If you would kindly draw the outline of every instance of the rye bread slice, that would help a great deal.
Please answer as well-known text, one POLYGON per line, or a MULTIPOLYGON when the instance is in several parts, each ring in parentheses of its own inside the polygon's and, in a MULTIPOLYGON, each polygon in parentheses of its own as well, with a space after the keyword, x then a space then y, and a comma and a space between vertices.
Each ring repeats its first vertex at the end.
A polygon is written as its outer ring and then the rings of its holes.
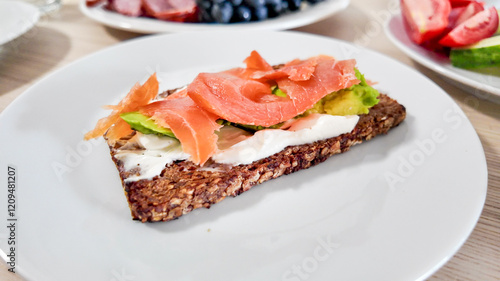
POLYGON ((282 151, 273 155, 246 165, 231 166, 226 164, 208 163, 203 168, 189 161, 180 161, 166 165, 161 174, 150 180, 128 181, 125 180, 138 171, 125 171, 123 163, 114 156, 126 142, 126 138, 109 148, 112 158, 119 172, 131 212, 132 218, 143 222, 152 221, 167 221, 175 219, 196 209, 203 207, 207 208, 229 196, 236 196, 248 190, 253 186, 275 178, 308 168, 324 161, 334 154, 346 152, 354 145, 370 139, 380 134, 385 134, 392 128, 400 124, 406 117, 405 107, 386 95, 380 94, 380 102, 370 110, 369 114, 361 115, 358 123, 352 132, 340 135, 340 136, 303 145, 289 146, 282 151))
POLYGON ((406 118, 406 111, 405 107, 382 93, 379 97, 380 102, 370 110, 369 114, 361 115, 358 123, 352 132, 340 135, 340 136, 303 145, 289 146, 280 152, 247 165, 232 166, 227 164, 207 163, 203 168, 189 161, 179 161, 167 165, 159 175, 150 180, 126 181, 128 177, 134 175, 138 171, 125 171, 123 163, 114 156, 122 146, 126 143, 127 139, 120 141, 110 148, 111 156, 118 169, 133 219, 143 221, 167 221, 175 219, 196 209, 203 207, 207 208, 229 196, 236 196, 248 190, 253 186, 275 178, 308 168, 324 161, 332 155, 348 151, 350 147, 381 134, 385 134, 392 128, 400 124, 406 118))

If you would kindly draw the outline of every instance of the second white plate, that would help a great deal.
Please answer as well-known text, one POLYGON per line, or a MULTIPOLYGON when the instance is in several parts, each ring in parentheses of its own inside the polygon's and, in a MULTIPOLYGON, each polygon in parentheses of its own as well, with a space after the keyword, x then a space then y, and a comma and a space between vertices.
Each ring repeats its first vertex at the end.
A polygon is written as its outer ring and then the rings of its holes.
POLYGON ((329 0, 310 6, 303 10, 278 17, 258 22, 223 24, 189 23, 184 23, 172 22, 143 17, 131 17, 122 15, 118 13, 106 10, 103 6, 87 7, 84 0, 81 0, 79 6, 81 11, 87 16, 105 25, 119 29, 142 33, 184 32, 193 31, 239 30, 284 30, 302 26, 316 22, 343 10, 349 5, 350 0, 329 0))

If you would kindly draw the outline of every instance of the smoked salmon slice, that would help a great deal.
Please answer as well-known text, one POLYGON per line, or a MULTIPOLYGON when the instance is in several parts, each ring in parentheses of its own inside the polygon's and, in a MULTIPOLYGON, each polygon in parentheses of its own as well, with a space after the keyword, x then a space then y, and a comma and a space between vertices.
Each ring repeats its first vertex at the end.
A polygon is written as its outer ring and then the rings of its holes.
POLYGON ((217 136, 214 132, 222 127, 215 121, 220 118, 204 110, 198 106, 187 96, 179 95, 178 98, 167 99, 151 103, 140 108, 139 111, 143 114, 149 116, 158 124, 164 127, 170 128, 174 134, 179 140, 182 146, 183 151, 191 156, 191 161, 197 164, 203 165, 217 150, 217 136))
POLYGON ((290 119, 304 112, 325 96, 331 93, 351 86, 360 82, 355 75, 355 60, 345 60, 339 61, 327 56, 314 57, 306 61, 292 61, 285 70, 271 70, 262 62, 254 63, 253 59, 258 58, 253 52, 249 63, 253 68, 242 69, 238 68, 223 72, 215 73, 200 73, 187 88, 187 94, 197 104, 204 109, 230 122, 253 125, 270 126, 290 119), (276 85, 287 94, 286 98, 276 96, 272 94, 271 89, 272 84, 276 85), (255 77, 256 80, 247 77, 255 77))
POLYGON ((331 93, 351 86, 360 82, 355 75, 355 60, 343 60, 339 61, 327 56, 319 56, 304 60, 294 60, 276 70, 261 57, 258 52, 253 51, 245 61, 247 68, 236 68, 217 73, 200 73, 188 87, 176 92, 161 100, 151 101, 158 95, 159 86, 155 73, 142 85, 136 84, 125 98, 118 105, 106 107, 113 110, 109 116, 99 120, 95 128, 85 135, 85 139, 95 138, 106 134, 108 143, 113 144, 119 139, 130 134, 132 130, 128 124, 120 118, 120 113, 138 111, 154 120, 159 125, 171 129, 175 136, 181 143, 183 151, 191 156, 190 161, 202 165, 217 152, 217 132, 221 127, 216 120, 222 119, 235 123, 252 125, 271 126, 291 119, 304 112, 325 96, 331 93), (273 94, 271 88, 277 85, 287 96, 281 97, 273 94))
POLYGON ((357 78, 355 74, 354 68, 356 64, 356 60, 346 60, 338 61, 324 57, 319 59, 314 71, 310 78, 302 81, 289 78, 282 78, 276 80, 279 88, 287 94, 296 103, 303 105, 301 108, 305 107, 304 112, 322 98, 328 94, 336 91, 350 87, 361 82, 357 78), (310 105, 311 99, 316 100, 310 105))
POLYGON ((87 133, 84 138, 87 140, 102 136, 115 124, 116 126, 107 137, 110 143, 115 143, 118 139, 127 135, 131 132, 130 126, 125 126, 124 122, 120 117, 121 113, 136 111, 139 107, 147 104, 158 95, 159 85, 156 74, 152 74, 149 78, 143 85, 136 84, 130 91, 125 98, 118 103, 118 105, 114 105, 106 106, 105 108, 113 110, 109 116, 103 118, 98 121, 95 128, 87 133))
POLYGON ((251 54, 244 61, 245 64, 247 69, 255 71, 273 71, 273 67, 255 50, 251 52, 251 54))
POLYGON ((274 80, 288 77, 291 81, 303 81, 308 80, 312 76, 317 65, 319 57, 315 57, 304 61, 296 59, 286 64, 281 68, 277 70, 272 69, 264 72, 258 71, 253 73, 250 78, 255 79, 272 79, 274 80))

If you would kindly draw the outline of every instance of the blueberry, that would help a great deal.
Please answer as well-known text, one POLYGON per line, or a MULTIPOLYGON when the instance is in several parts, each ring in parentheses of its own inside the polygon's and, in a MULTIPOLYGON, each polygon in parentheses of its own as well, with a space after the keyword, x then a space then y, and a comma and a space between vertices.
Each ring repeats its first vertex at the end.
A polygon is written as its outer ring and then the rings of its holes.
POLYGON ((214 20, 219 23, 229 23, 232 17, 233 13, 233 9, 232 5, 228 2, 223 2, 219 4, 214 4, 211 9, 211 15, 214 20))
POLYGON ((248 6, 255 9, 259 7, 263 7, 265 4, 265 0, 244 0, 244 3, 248 6))
POLYGON ((283 9, 281 0, 266 0, 266 5, 268 9, 268 13, 269 17, 275 17, 282 13, 283 9))
POLYGON ((200 9, 199 12, 198 16, 200 21, 203 22, 209 23, 214 22, 214 21, 209 10, 200 9))
POLYGON ((268 18, 268 11, 267 7, 263 6, 259 6, 259 7, 254 8, 254 16, 257 21, 259 21, 264 20, 268 18))
POLYGON ((299 9, 301 4, 301 0, 288 0, 288 6, 289 10, 294 11, 295 11, 299 9))
POLYGON ((241 5, 243 1, 244 0, 229 0, 230 3, 235 7, 237 7, 241 5))
POLYGON ((307 2, 309 2, 311 4, 316 4, 317 3, 325 1, 323 0, 307 0, 307 2))
POLYGON ((197 4, 200 9, 204 10, 208 10, 210 9, 212 5, 212 1, 210 0, 200 0, 196 1, 197 4))
POLYGON ((211 15, 212 0, 197 0, 196 2, 199 9, 199 13, 198 16, 200 21, 203 22, 212 22, 214 21, 211 15))
POLYGON ((282 0, 281 3, 282 8, 282 12, 284 12, 288 10, 289 6, 289 5, 287 0, 282 0))
POLYGON ((238 6, 235 11, 237 19, 237 21, 244 22, 248 22, 251 20, 252 16, 251 9, 245 6, 238 6))

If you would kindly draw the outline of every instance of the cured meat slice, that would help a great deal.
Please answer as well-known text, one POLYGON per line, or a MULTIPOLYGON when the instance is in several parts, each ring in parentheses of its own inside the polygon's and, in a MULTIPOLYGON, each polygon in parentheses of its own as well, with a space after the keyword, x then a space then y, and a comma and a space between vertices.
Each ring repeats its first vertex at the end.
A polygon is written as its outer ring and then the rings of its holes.
POLYGON ((191 157, 191 161, 197 164, 203 165, 217 150, 217 142, 218 136, 214 133, 222 126, 215 122, 219 117, 200 108, 187 96, 153 102, 139 109, 142 114, 149 116, 160 125, 171 129, 174 134, 180 141, 184 152, 188 153, 191 157))
POLYGON ((167 20, 183 21, 187 18, 196 12, 196 4, 195 0, 142 0, 143 4, 146 14, 152 17, 160 19, 167 20))
POLYGON ((112 10, 124 15, 135 17, 142 15, 142 0, 109 0, 108 7, 112 10))

